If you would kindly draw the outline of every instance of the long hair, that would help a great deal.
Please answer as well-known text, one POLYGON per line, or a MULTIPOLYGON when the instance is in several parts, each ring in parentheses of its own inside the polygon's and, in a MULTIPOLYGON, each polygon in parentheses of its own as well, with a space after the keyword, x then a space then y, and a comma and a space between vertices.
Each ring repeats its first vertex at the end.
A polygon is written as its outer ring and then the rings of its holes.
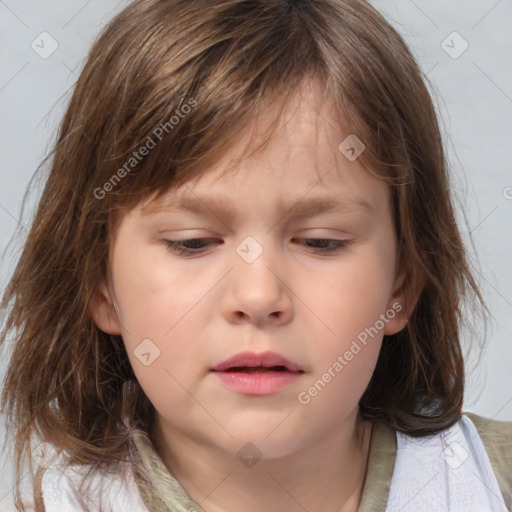
MULTIPOLYGON (((359 161, 389 185, 399 249, 398 260, 406 275, 405 283, 423 282, 421 293, 404 331, 384 338, 375 372, 359 404, 362 418, 383 421, 398 431, 417 436, 436 433, 460 419, 464 389, 464 369, 460 332, 464 304, 473 298, 484 304, 472 274, 453 212, 445 152, 435 109, 424 76, 407 45, 387 21, 364 0, 136 0, 109 22, 92 48, 75 87, 52 150, 39 169, 48 173, 35 217, 1 305, 7 316, 0 340, 15 339, 1 399, 15 451, 16 478, 19 483, 24 455, 30 455, 30 442, 34 435, 65 452, 69 462, 107 468, 127 459, 133 431, 150 432, 154 410, 134 377, 121 338, 101 332, 92 320, 88 310, 98 287, 107 280, 109 244, 120 217, 141 201, 201 175, 233 142, 261 107, 272 101, 284 106, 307 79, 316 82, 335 107, 334 115, 346 132, 355 134, 367 146, 359 161)), ((37 509, 42 509, 40 494, 43 470, 38 472, 34 483, 37 509)), ((271 129, 261 148, 273 137, 271 129)))

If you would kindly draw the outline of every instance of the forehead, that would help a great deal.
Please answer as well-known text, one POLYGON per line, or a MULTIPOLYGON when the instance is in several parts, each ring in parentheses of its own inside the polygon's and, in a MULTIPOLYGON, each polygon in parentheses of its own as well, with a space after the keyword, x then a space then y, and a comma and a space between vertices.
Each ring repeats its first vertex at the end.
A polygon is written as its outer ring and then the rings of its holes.
POLYGON ((231 215, 244 206, 244 196, 235 192, 243 191, 252 196, 260 196, 260 204, 274 205, 281 212, 295 205, 294 210, 298 215, 338 209, 346 211, 350 209, 376 213, 380 196, 387 195, 387 187, 364 166, 362 157, 351 161, 339 146, 350 135, 334 104, 314 82, 305 82, 302 88, 291 98, 276 97, 271 101, 265 102, 226 149, 192 177, 164 190, 160 190, 138 205, 144 215, 164 210, 204 213, 221 210, 227 215, 231 215))
POLYGON ((387 185, 368 172, 361 166, 351 162, 336 162, 326 165, 324 160, 316 170, 313 160, 306 158, 291 157, 288 164, 269 167, 262 171, 258 160, 242 161, 236 169, 221 173, 210 170, 192 184, 188 182, 177 188, 172 188, 155 200, 149 200, 142 209, 143 214, 166 212, 232 218, 245 215, 251 210, 256 210, 280 217, 289 215, 295 218, 304 218, 326 213, 349 214, 362 214, 374 216, 385 213, 389 197, 387 185))

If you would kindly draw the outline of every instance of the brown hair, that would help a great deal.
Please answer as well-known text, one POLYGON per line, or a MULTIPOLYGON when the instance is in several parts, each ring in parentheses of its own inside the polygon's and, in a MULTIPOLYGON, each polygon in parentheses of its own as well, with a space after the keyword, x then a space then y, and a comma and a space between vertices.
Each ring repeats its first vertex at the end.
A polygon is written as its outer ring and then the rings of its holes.
POLYGON ((1 400, 15 444, 16 476, 19 480, 23 453, 30 455, 30 436, 35 434, 68 454, 69 461, 108 467, 126 458, 133 429, 149 432, 153 408, 136 382, 120 337, 108 335, 97 328, 87 313, 97 288, 107 280, 109 244, 117 219, 142 200, 197 177, 228 148, 263 105, 274 100, 284 105, 308 78, 322 86, 326 97, 334 103, 339 124, 367 145, 360 162, 390 185, 399 249, 399 261, 406 274, 406 283, 424 282, 419 300, 404 331, 384 338, 376 370, 359 404, 363 418, 384 421, 396 430, 416 436, 436 433, 459 420, 463 401, 464 369, 459 333, 464 301, 472 297, 483 303, 468 264, 451 203, 445 155, 435 110, 422 73, 404 41, 374 8, 360 0, 136 0, 111 21, 92 48, 64 116, 55 147, 43 164, 50 162, 47 181, 15 272, 3 296, 2 308, 9 313, 0 339, 16 338, 1 400))

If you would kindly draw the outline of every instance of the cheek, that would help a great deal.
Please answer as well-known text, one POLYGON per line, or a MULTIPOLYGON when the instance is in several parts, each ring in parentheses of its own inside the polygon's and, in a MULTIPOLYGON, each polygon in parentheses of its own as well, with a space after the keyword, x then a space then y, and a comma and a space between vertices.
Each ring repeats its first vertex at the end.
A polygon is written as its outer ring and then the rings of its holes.
POLYGON ((364 344, 356 338, 352 340, 338 337, 335 342, 326 347, 325 353, 328 357, 324 357, 313 373, 304 383, 297 396, 299 414, 302 421, 309 424, 308 436, 312 439, 316 438, 334 426, 339 425, 358 410, 358 404, 370 381, 373 374, 380 350, 382 337, 378 335, 364 344))
POLYGON ((340 419, 352 407, 356 407, 372 376, 380 351, 385 320, 390 321, 395 314, 394 310, 388 315, 389 299, 392 294, 395 261, 393 247, 378 251, 374 246, 368 245, 365 249, 347 257, 336 270, 316 281, 316 285, 312 290, 313 302, 321 320, 316 322, 316 341, 314 349, 310 355, 316 362, 313 373, 302 390, 304 393, 302 403, 308 402, 312 409, 326 418, 331 417, 340 419), (332 406, 339 403, 339 407, 332 406))
POLYGON ((348 256, 333 272, 315 277, 315 286, 310 286, 308 298, 314 306, 314 311, 317 317, 317 332, 323 326, 321 338, 325 340, 328 345, 336 344, 338 340, 348 341, 357 337, 360 332, 375 325, 381 314, 385 313, 389 305, 389 300, 392 294, 394 259, 382 257, 371 250, 348 256))
POLYGON ((114 254, 113 267, 116 271, 113 275, 114 288, 119 308, 123 340, 135 375, 148 397, 156 407, 164 407, 171 395, 175 404, 187 398, 180 383, 191 391, 203 368, 200 364, 201 360, 201 346, 193 341, 200 339, 200 334, 204 327, 201 323, 206 317, 202 300, 211 287, 207 279, 195 279, 176 273, 165 257, 154 257, 149 249, 145 251, 132 247, 130 252, 123 251, 120 244, 120 250, 114 254))
POLYGON ((163 341, 176 335, 182 324, 187 323, 187 316, 203 299, 211 286, 207 279, 198 279, 177 270, 163 249, 157 246, 131 249, 129 254, 120 247, 112 264, 116 271, 113 277, 124 329, 127 338, 153 337, 163 341))
POLYGON ((319 432, 328 424, 337 424, 345 419, 357 406, 372 377, 380 352, 382 341, 382 332, 376 329, 374 325, 380 311, 378 304, 370 304, 364 301, 358 304, 359 308, 347 314, 347 310, 338 315, 338 321, 332 320, 337 333, 324 336, 316 349, 315 366, 310 376, 305 381, 297 397, 305 415, 315 419, 316 428, 319 432))

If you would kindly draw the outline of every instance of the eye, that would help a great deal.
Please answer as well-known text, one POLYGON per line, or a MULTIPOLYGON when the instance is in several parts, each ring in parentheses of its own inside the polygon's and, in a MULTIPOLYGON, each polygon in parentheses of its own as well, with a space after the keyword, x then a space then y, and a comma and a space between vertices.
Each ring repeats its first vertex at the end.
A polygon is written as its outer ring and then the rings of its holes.
MULTIPOLYGON (((204 238, 197 238, 180 241, 165 240, 166 245, 170 251, 178 255, 188 255, 199 254, 216 241, 214 239, 204 238)), ((322 253, 334 253, 339 251, 347 245, 347 241, 343 240, 327 239, 320 239, 306 238, 304 239, 294 239, 302 242, 306 242, 306 247, 313 249, 317 252, 322 253)))
POLYGON ((192 239, 179 241, 165 240, 165 242, 169 250, 174 253, 180 255, 184 255, 199 254, 205 248, 212 244, 210 243, 204 243, 210 241, 214 241, 213 239, 203 238, 192 239))
POLYGON ((325 239, 319 239, 308 238, 304 239, 296 239, 301 241, 305 241, 307 247, 312 248, 321 253, 332 253, 337 252, 344 248, 347 244, 347 240, 325 239))

